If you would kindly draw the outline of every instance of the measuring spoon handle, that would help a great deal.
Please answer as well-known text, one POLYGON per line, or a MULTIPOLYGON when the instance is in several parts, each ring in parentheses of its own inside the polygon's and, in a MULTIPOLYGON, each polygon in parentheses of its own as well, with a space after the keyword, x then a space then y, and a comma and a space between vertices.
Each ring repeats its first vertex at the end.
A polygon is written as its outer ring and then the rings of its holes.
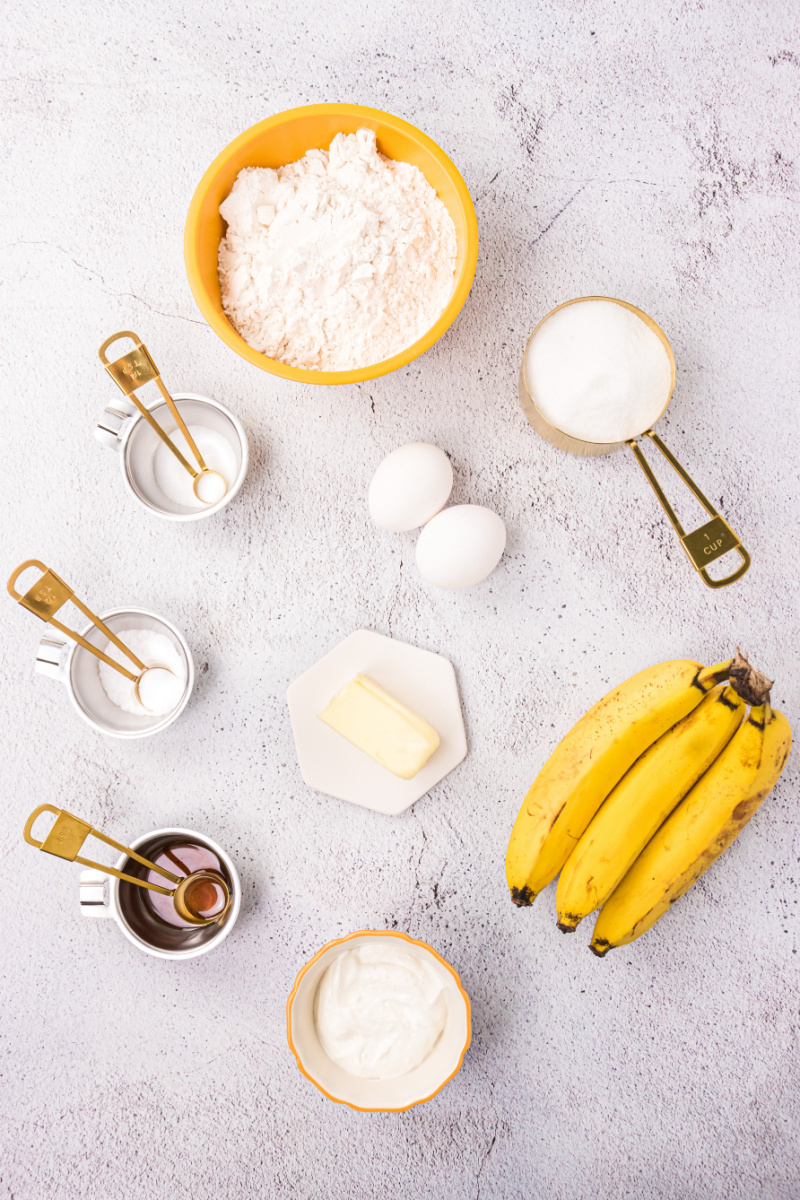
POLYGON ((83 648, 121 674, 136 683, 146 666, 117 636, 112 630, 77 597, 69 586, 40 560, 31 559, 24 562, 15 569, 7 583, 7 591, 17 602, 45 622, 52 625, 83 648), (139 674, 135 674, 104 653, 81 635, 56 619, 55 614, 70 600, 123 654, 139 668, 139 674), (16 582, 20 575, 31 566, 43 571, 40 579, 23 595, 16 590, 16 582))
POLYGON ((134 332, 126 330, 112 335, 103 342, 98 351, 98 355, 106 370, 126 396, 131 400, 156 433, 190 474, 195 478, 198 473, 174 444, 146 407, 135 395, 136 390, 148 382, 154 381, 203 472, 208 469, 192 436, 172 397, 161 380, 159 369, 141 340, 134 332), (113 362, 109 362, 106 352, 112 344, 123 339, 131 339, 135 344, 134 349, 113 362))
POLYGON ((113 875, 129 883, 170 896, 174 891, 127 874, 115 868, 82 857, 79 853, 88 837, 93 836, 178 885, 180 878, 142 856, 131 848, 117 842, 74 815, 46 803, 36 808, 26 822, 23 834, 24 840, 36 849, 113 875), (55 814, 56 819, 43 842, 33 838, 32 829, 39 816, 46 811, 55 814))

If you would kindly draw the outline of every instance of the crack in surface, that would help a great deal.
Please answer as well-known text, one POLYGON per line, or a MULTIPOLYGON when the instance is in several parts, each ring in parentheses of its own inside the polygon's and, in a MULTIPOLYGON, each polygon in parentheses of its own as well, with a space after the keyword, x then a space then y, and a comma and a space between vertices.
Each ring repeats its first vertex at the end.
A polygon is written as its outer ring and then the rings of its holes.
POLYGON ((453 825, 446 813, 447 812, 442 812, 442 816, 445 823, 456 837, 459 843, 463 845, 464 843, 463 837, 457 827, 453 825))
POLYGON ((499 176, 500 171, 498 170, 480 193, 476 195, 475 199, 476 203, 483 199, 487 194, 499 176))
POLYGON ((475 1200, 480 1200, 481 1184, 480 1182, 482 1173, 497 1140, 499 1124, 499 1120, 496 1119, 494 1131, 490 1144, 485 1152, 476 1176, 476 1189, 475 1200))
POLYGON ((534 112, 519 96, 519 83, 512 83, 500 94, 498 107, 501 118, 508 116, 520 139, 523 149, 530 161, 534 161, 538 142, 544 121, 543 114, 534 112))
POLYGON ((542 231, 527 245, 530 250, 546 235, 561 216, 569 207, 573 202, 589 185, 591 181, 587 181, 571 196, 552 218, 542 231))
POLYGON ((427 848, 427 835, 424 827, 418 815, 414 812, 414 816, 419 825, 423 839, 423 843, 414 869, 415 875, 415 890, 419 892, 420 888, 419 868, 423 857, 427 848))
POLYGON ((167 313, 157 309, 142 298, 131 292, 119 292, 107 287, 103 275, 94 269, 78 262, 68 251, 54 243, 47 241, 22 240, 4 246, 3 250, 9 250, 19 246, 44 246, 57 251, 68 259, 80 270, 100 281, 101 289, 105 294, 118 298, 131 298, 155 314, 170 319, 177 319, 207 328, 206 322, 174 313, 167 313))

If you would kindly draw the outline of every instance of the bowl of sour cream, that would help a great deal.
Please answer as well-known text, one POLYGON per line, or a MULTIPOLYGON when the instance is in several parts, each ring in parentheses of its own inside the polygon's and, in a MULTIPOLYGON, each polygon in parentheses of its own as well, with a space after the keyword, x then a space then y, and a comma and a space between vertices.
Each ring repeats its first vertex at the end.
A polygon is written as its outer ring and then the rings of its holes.
POLYGON ((471 1040, 471 1004, 456 971, 428 944, 395 931, 358 931, 324 945, 299 973, 287 1003, 287 1037, 301 1072, 330 1099, 361 1111, 402 1111, 432 1099, 458 1073, 471 1040))

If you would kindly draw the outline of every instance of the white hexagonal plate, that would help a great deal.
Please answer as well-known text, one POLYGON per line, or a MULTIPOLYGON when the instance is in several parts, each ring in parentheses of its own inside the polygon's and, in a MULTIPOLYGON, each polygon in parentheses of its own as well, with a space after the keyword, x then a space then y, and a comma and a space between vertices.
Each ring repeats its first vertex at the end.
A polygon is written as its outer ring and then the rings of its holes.
POLYGON ((391 815, 404 811, 442 779, 467 755, 467 742, 453 665, 442 656, 363 629, 350 635, 288 687, 287 698, 301 774, 305 782, 317 791, 391 815), (439 734, 441 745, 412 780, 399 779, 318 719, 335 694, 360 672, 370 677, 394 697, 429 722, 439 734))

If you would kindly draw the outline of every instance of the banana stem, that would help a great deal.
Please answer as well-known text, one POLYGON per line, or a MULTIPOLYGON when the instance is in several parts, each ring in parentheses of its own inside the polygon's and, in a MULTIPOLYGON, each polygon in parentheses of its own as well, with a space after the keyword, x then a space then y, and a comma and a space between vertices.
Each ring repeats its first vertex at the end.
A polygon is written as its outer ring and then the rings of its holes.
POLYGON ((774 681, 769 679, 750 664, 747 656, 737 646, 737 653, 731 664, 729 677, 731 684, 741 699, 752 707, 768 706, 770 695, 770 691, 774 681))

